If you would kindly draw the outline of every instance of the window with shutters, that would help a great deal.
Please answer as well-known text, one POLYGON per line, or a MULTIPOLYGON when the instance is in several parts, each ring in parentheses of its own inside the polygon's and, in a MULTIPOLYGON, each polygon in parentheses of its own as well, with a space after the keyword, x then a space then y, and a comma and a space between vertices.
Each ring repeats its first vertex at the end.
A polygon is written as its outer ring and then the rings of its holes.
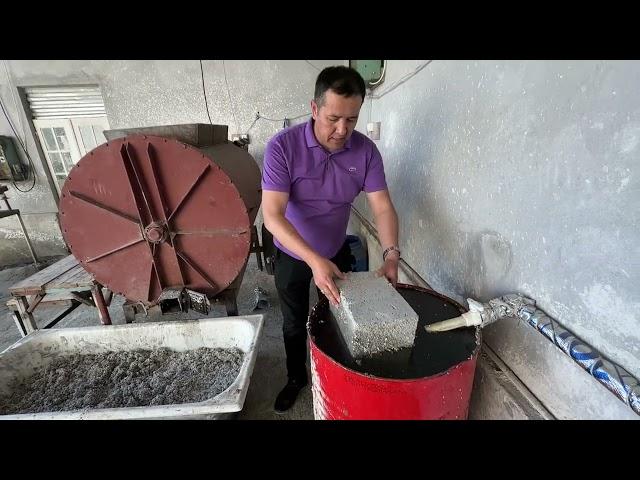
POLYGON ((102 131, 109 129, 103 101, 99 86, 87 86, 39 87, 26 87, 25 92, 36 131, 52 175, 56 180, 56 185, 59 193, 70 170, 84 155, 106 141, 102 131))

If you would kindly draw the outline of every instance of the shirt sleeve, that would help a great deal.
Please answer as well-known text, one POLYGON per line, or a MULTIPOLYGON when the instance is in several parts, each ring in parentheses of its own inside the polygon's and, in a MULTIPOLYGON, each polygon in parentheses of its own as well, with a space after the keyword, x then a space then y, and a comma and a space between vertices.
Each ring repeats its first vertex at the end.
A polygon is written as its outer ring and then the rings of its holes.
POLYGON ((266 145, 264 154, 262 178, 262 189, 265 190, 290 193, 291 179, 285 156, 282 147, 276 140, 272 139, 266 145))
POLYGON ((368 193, 387 189, 387 185, 386 180, 382 158, 380 153, 375 144, 372 144, 372 152, 371 157, 368 162, 364 181, 363 190, 368 193))

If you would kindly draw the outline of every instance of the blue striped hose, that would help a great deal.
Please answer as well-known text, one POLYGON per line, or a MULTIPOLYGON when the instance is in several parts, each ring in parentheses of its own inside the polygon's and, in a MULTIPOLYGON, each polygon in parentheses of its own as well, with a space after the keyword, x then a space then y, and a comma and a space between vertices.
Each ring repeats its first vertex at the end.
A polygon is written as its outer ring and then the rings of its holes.
POLYGON ((483 318, 483 326, 500 318, 515 316, 524 320, 531 326, 535 328, 564 352, 633 410, 636 414, 640 415, 640 382, 635 377, 618 365, 604 358, 598 351, 591 347, 559 324, 540 309, 535 306, 535 301, 518 294, 511 294, 491 300, 488 304, 483 304, 484 310, 481 314, 483 318))

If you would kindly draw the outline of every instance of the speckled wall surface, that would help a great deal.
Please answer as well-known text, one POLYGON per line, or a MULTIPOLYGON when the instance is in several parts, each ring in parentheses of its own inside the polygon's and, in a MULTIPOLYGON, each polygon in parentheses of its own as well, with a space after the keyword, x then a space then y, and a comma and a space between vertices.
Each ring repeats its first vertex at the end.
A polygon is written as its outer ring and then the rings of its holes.
MULTIPOLYGON (((594 347, 638 377, 640 373, 640 184, 638 177, 640 130, 640 61, 433 61, 411 78, 404 78, 426 61, 389 61, 385 81, 366 102, 357 128, 365 133, 367 121, 381 121, 381 136, 377 144, 384 158, 391 193, 401 219, 401 245, 406 261, 437 290, 462 302, 469 296, 483 301, 506 293, 519 292, 536 300, 541 308, 594 347)), ((364 197, 360 197, 356 207, 371 219, 364 197)))

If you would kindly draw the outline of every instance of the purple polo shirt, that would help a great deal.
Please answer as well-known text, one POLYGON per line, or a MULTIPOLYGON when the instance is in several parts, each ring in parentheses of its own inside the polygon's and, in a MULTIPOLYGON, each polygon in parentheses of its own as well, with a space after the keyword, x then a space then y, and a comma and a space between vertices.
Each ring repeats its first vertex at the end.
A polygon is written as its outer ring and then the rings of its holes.
MULTIPOLYGON (((317 142, 313 130, 313 119, 306 123, 294 126, 280 132, 270 139, 265 148, 262 178, 262 189, 289 193, 285 216, 307 243, 322 256, 329 259, 335 256, 344 243, 352 203, 360 191, 371 192, 387 189, 382 159, 375 144, 366 136, 354 130, 343 149, 333 153, 328 152, 317 142)), ((285 248, 274 238, 275 245, 290 256, 301 259, 285 248)))

